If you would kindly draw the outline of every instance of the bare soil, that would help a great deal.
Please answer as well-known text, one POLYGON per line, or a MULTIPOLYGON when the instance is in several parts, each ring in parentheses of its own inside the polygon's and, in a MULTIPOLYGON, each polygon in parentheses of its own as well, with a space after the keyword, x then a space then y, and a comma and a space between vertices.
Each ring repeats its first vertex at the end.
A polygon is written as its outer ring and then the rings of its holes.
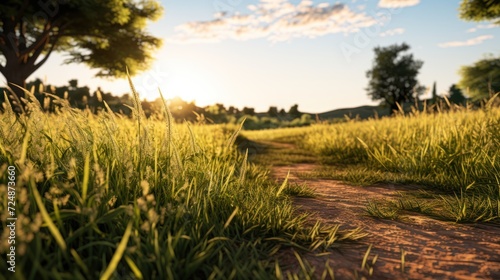
MULTIPOLYGON (((332 180, 314 179, 301 180, 297 175, 321 168, 314 164, 296 164, 288 166, 274 166, 271 175, 278 180, 283 180, 290 170, 289 182, 305 183, 319 195, 315 198, 294 198, 294 202, 299 211, 312 213, 311 222, 318 220, 328 224, 342 224, 341 229, 361 228, 367 233, 366 237, 355 243, 343 243, 337 248, 333 249, 330 255, 319 257, 311 253, 306 254, 305 259, 316 268, 316 275, 319 279, 327 259, 334 270, 336 279, 370 278, 366 270, 359 269, 369 244, 373 246, 368 260, 370 264, 374 256, 378 255, 371 279, 500 279, 500 227, 488 224, 458 224, 434 219, 410 212, 405 220, 385 220, 368 216, 364 210, 368 200, 375 199, 390 199, 397 196, 397 192, 411 189, 412 187, 393 185, 381 185, 366 187, 353 186, 332 180), (406 252, 403 274, 401 266, 402 249, 406 252)), ((290 270, 297 270, 298 264, 292 251, 288 249, 280 252, 280 263, 287 264, 290 270)))

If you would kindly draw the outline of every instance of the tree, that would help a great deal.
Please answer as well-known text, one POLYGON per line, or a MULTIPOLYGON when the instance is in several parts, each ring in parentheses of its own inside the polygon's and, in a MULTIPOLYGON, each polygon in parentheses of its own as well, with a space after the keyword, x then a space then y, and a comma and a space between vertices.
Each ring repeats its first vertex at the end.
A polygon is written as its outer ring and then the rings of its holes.
POLYGON ((466 104, 465 103, 466 99, 462 92, 457 86, 457 85, 454 84, 450 87, 449 92, 449 99, 452 103, 462 105, 466 104))
POLYGON ((282 107, 278 113, 281 118, 282 116, 282 118, 286 116, 286 112, 282 107))
POLYGON ((500 24, 500 2, 496 0, 463 0, 461 3, 459 10, 460 10, 460 17, 465 20, 470 21, 475 21, 496 20, 496 24, 500 24))
POLYGON ((152 51, 161 45, 161 40, 148 34, 145 30, 147 20, 157 20, 163 11, 160 5, 156 0, 135 1, 131 0, 112 0, 108 1, 94 0, 58 0, 37 1, 33 0, 4 0, 0 5, 0 71, 18 97, 23 97, 23 91, 10 85, 14 84, 25 88, 25 80, 45 63, 53 52, 61 52, 68 56, 64 63, 84 63, 93 68, 100 69, 96 76, 113 77, 125 76, 127 66, 131 75, 148 68, 152 58, 152 51))
POLYGON ((424 92, 422 87, 420 86, 416 78, 424 62, 414 59, 412 54, 400 54, 409 50, 410 48, 406 43, 399 45, 393 45, 386 47, 377 47, 374 49, 375 55, 372 68, 366 74, 369 79, 367 91, 372 100, 383 100, 390 108, 391 115, 398 108, 397 104, 402 104, 405 102, 413 102, 414 98, 424 92))
POLYGON ((472 99, 477 100, 483 99, 489 97, 490 95, 500 91, 500 57, 497 58, 492 56, 489 56, 481 60, 470 66, 463 66, 460 70, 461 79, 459 85, 472 99))
POLYGON ((278 117, 278 110, 276 106, 270 106, 268 112, 267 110, 267 114, 271 117, 278 117))
POLYGON ((433 83, 432 95, 432 99, 434 102, 434 103, 436 102, 438 98, 437 93, 436 82, 433 83))
POLYGON ((236 107, 232 106, 231 105, 228 109, 228 114, 230 115, 234 115, 239 113, 239 111, 236 107))
POLYGON ((255 109, 250 107, 244 107, 242 111, 244 113, 242 114, 253 116, 255 115, 255 109))
POLYGON ((298 109, 298 105, 296 104, 292 106, 291 107, 289 110, 288 114, 290 115, 292 119, 299 118, 300 118, 302 114, 301 113, 298 109))
POLYGON ((76 79, 70 79, 68 83, 70 88, 72 89, 76 89, 78 86, 78 80, 76 79))
POLYGON ((205 107, 205 111, 207 118, 211 119, 214 123, 224 123, 228 121, 228 117, 227 112, 223 104, 218 103, 213 105, 205 107))

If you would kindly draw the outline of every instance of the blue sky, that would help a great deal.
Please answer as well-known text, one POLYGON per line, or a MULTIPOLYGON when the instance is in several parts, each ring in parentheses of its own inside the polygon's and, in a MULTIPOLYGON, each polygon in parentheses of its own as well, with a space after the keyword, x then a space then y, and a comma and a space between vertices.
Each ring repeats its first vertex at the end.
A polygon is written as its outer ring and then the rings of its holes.
MULTIPOLYGON (((167 97, 178 96, 188 101, 194 100, 200 106, 218 103, 228 105, 254 107, 258 111, 266 111, 271 105, 287 109, 294 104, 299 104, 299 110, 314 113, 324 112, 332 109, 374 104, 366 94, 367 79, 365 74, 372 64, 374 47, 407 42, 415 58, 425 61, 418 79, 425 86, 431 87, 433 82, 437 82, 438 93, 444 94, 451 85, 459 80, 458 69, 463 65, 469 65, 489 54, 500 55, 500 26, 494 26, 487 22, 465 22, 458 18, 459 0, 362 0, 352 1, 222 0, 195 0, 171 1, 163 0, 165 10, 163 18, 148 27, 151 33, 164 39, 164 46, 155 54, 157 59, 151 70, 132 79, 143 97, 150 99, 156 98, 158 86, 167 97)), ((110 80, 93 78, 96 71, 81 65, 61 65, 64 56, 56 53, 47 63, 31 76, 29 80, 39 77, 54 85, 63 85, 76 77, 81 85, 89 85, 93 91, 99 85, 104 91, 119 94, 129 91, 127 81, 120 79, 110 80)))

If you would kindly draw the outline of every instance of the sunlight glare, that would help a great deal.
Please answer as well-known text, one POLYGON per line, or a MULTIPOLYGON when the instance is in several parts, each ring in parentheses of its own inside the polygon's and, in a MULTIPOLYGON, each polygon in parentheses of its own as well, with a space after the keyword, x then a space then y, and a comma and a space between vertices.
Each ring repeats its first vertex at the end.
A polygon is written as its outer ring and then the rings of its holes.
POLYGON ((198 105, 208 105, 216 102, 216 92, 208 78, 200 73, 193 72, 189 73, 185 72, 180 72, 176 75, 171 77, 164 86, 166 93, 168 99, 175 97, 179 97, 183 100, 188 102, 193 101, 198 105))
POLYGON ((152 101, 160 97, 158 87, 166 99, 170 99, 178 97, 187 102, 194 101, 196 105, 201 106, 209 105, 217 102, 217 90, 212 79, 210 74, 204 69, 198 65, 190 63, 176 63, 176 61, 170 61, 168 70, 159 70, 163 67, 155 67, 150 71, 141 75, 134 79, 134 83, 141 97, 149 101, 152 101))

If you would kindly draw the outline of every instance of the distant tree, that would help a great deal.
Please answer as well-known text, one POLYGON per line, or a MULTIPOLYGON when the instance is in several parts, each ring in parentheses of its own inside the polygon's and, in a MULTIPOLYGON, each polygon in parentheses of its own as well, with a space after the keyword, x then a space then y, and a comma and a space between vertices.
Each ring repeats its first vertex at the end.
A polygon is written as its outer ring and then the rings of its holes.
MULTIPOLYGON (((90 98, 90 88, 86 86, 82 87, 73 87, 70 83, 69 87, 65 87, 65 88, 68 93, 69 100, 71 105, 78 108, 83 109, 88 105, 88 101, 90 98)), ((75 81, 77 80, 72 80, 69 82, 75 81)), ((75 83, 72 84, 75 85, 75 83)))
POLYGON ((253 116, 255 115, 255 110, 254 108, 244 107, 242 111, 244 113, 242 114, 253 116))
POLYGON ((460 105, 464 105, 466 100, 466 98, 463 94, 461 90, 457 87, 458 86, 454 84, 450 87, 449 92, 449 98, 450 102, 460 105))
POLYGON ((40 94, 43 90, 43 84, 42 80, 41 80, 37 78, 33 81, 27 83, 26 85, 26 89, 31 90, 33 89, 34 91, 35 96, 40 94))
POLYGON ((459 10, 460 10, 460 17, 465 20, 470 21, 475 21, 496 20, 496 24, 500 24, 500 1, 496 0, 462 0, 459 10))
MULTIPOLYGON (((92 105, 91 95, 90 92, 90 88, 86 86, 80 87, 76 87, 78 81, 74 80, 70 80, 66 86, 59 87, 49 86, 51 85, 46 86, 44 92, 52 94, 60 98, 64 98, 68 100, 71 106, 76 108, 83 109, 88 105, 92 105), (88 102, 91 101, 91 104, 88 102)), ((26 85, 30 88, 32 84, 41 88, 41 80, 39 84, 36 79, 35 82, 31 82, 26 85)), ((40 94, 39 96, 35 89, 35 94, 40 102, 42 101, 45 96, 40 94)))
POLYGON ((282 118, 286 116, 286 112, 283 108, 278 112, 280 113, 278 113, 281 118, 282 116, 282 118))
POLYGON ((239 113, 239 110, 233 106, 230 106, 227 111, 229 115, 235 115, 239 113))
POLYGON ((477 100, 483 99, 488 97, 492 94, 496 93, 500 91, 500 57, 497 58, 490 56, 476 62, 470 66, 463 66, 460 70, 461 80, 459 81, 459 85, 472 99, 477 100))
POLYGON ((77 79, 73 79, 68 82, 70 87, 70 88, 75 89, 78 87, 78 81, 77 79))
MULTIPOLYGON (((124 104, 128 104, 133 100, 131 100, 129 95, 127 94, 124 95, 120 98, 113 95, 109 92, 107 93, 103 92, 99 87, 98 90, 99 92, 100 90, 102 100, 109 104, 112 103, 116 103, 119 99, 119 101, 123 101, 124 104)), ((95 96, 97 100, 97 93, 95 93, 95 96)))
MULTIPOLYGON (((174 119, 181 121, 196 121, 197 117, 196 114, 200 115, 205 114, 205 110, 196 106, 194 102, 187 103, 187 102, 178 97, 176 97, 170 100, 169 108, 174 119)), ((218 107, 217 108, 218 111, 218 107)))
POLYGON ((215 123, 223 123, 227 121, 227 112, 225 108, 222 104, 216 104, 209 106, 205 107, 205 113, 207 118, 211 120, 215 123))
MULTIPOLYGON (((68 56, 64 63, 84 63, 93 68, 99 69, 97 76, 111 76, 116 77, 125 75, 127 66, 131 75, 148 68, 153 58, 152 51, 161 45, 161 40, 148 34, 146 30, 147 20, 157 20, 163 11, 159 2, 154 0, 146 0, 136 1, 132 0, 114 1, 89 0, 85 1, 39 1, 3 0, 0 4, 0 71, 9 83, 25 87, 25 80, 45 63, 53 52, 63 52, 68 56)), ((16 87, 11 87, 18 97, 24 96, 24 92, 16 87)))
POLYGON ((273 106, 270 106, 268 111, 267 114, 271 117, 278 117, 278 111, 277 107, 273 106))
POLYGON ((390 108, 391 115, 398 108, 396 104, 402 104, 405 102, 412 102, 415 97, 423 93, 423 88, 418 84, 417 77, 419 71, 423 64, 422 61, 414 59, 412 54, 407 54, 403 55, 402 53, 407 51, 411 48, 405 43, 398 45, 393 45, 386 47, 377 47, 374 49, 375 55, 372 68, 366 74, 369 79, 369 84, 367 90, 370 97, 374 100, 383 100, 390 108))
POLYGON ((436 86, 436 82, 434 82, 433 85, 432 93, 432 97, 433 103, 436 103, 438 99, 436 86))
POLYGON ((291 117, 292 119, 299 118, 301 117, 301 113, 298 109, 298 105, 296 104, 292 106, 290 107, 292 108, 290 108, 288 113, 291 117))
POLYGON ((215 106, 217 106, 219 113, 227 113, 227 110, 224 105, 220 103, 216 103, 215 106))

